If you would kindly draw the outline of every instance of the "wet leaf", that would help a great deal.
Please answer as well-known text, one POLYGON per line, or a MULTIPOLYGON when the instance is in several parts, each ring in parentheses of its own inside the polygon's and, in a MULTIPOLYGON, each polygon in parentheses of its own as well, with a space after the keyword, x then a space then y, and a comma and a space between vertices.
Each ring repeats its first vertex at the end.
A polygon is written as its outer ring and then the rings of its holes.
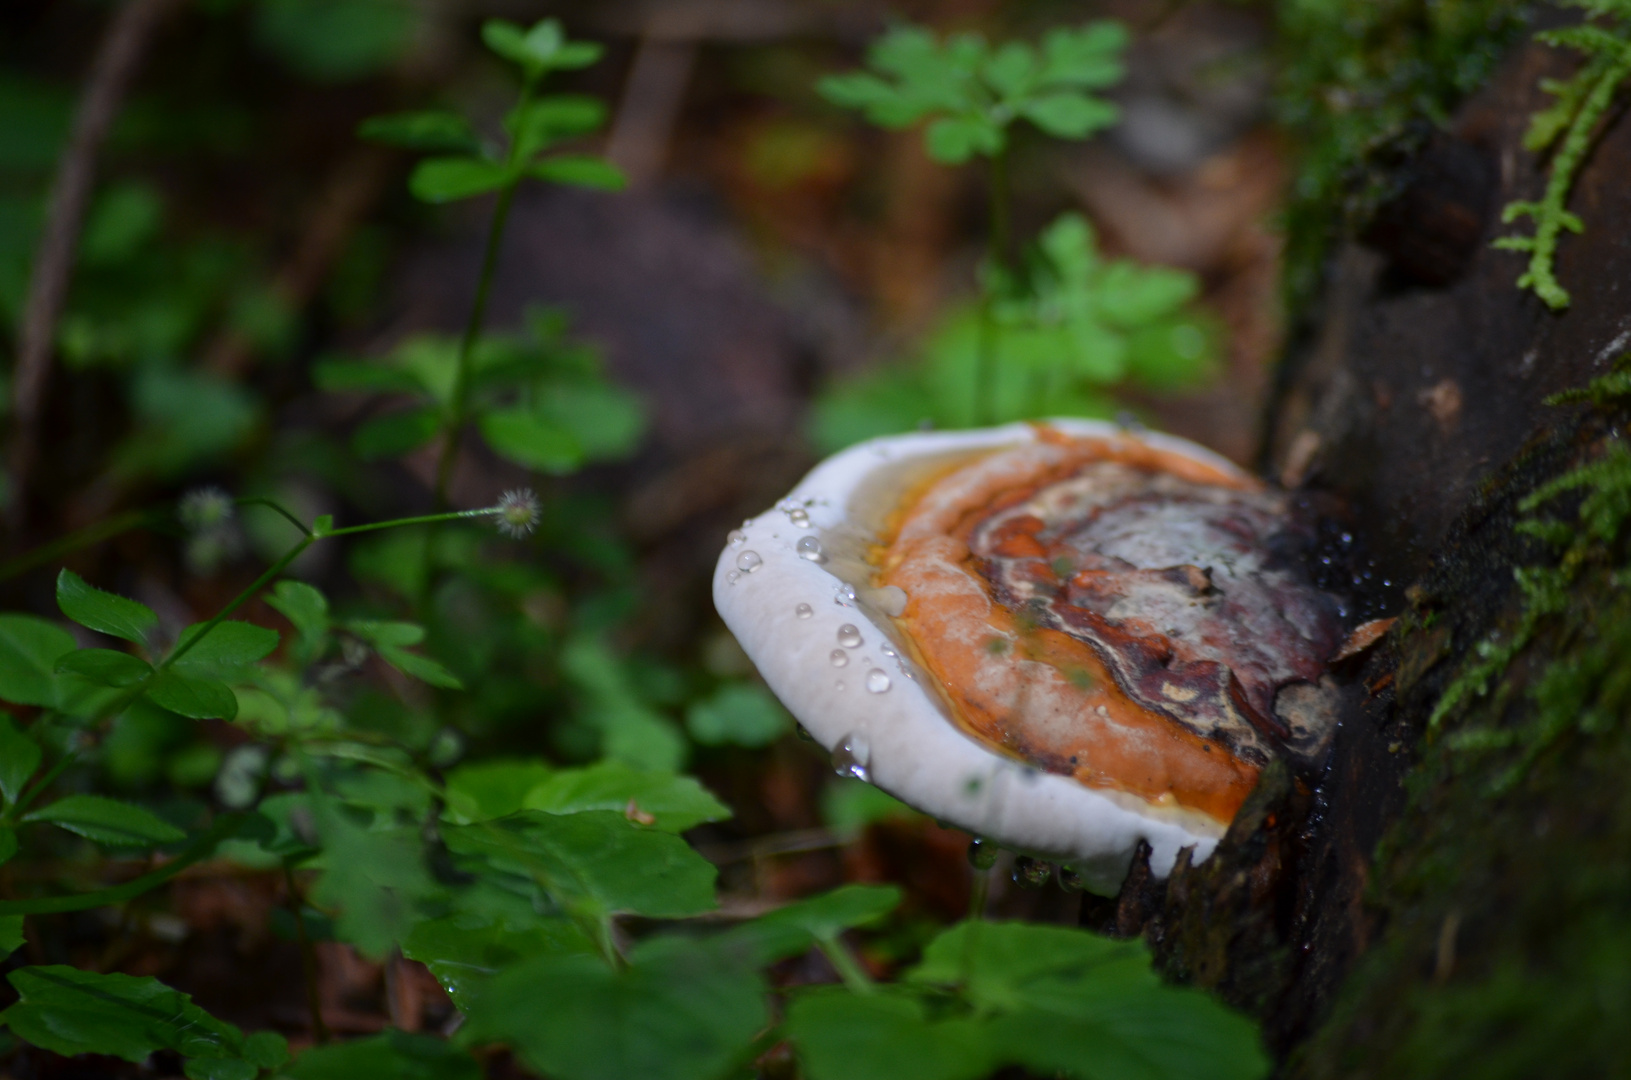
POLYGON ((536 881, 554 898, 589 911, 624 912, 658 918, 679 918, 712 910, 716 905, 714 893, 715 868, 677 836, 630 822, 621 811, 586 811, 562 815, 528 810, 495 821, 448 828, 444 836, 450 851, 480 858, 493 868, 528 881, 536 881))
POLYGON ((562 814, 588 810, 610 810, 643 820, 639 815, 649 815, 656 828, 677 834, 704 822, 725 820, 731 816, 730 810, 693 778, 669 773, 634 769, 618 761, 605 761, 592 766, 559 770, 537 782, 525 795, 522 805, 527 809, 562 814))
POLYGON ((574 920, 556 917, 536 918, 522 930, 485 922, 470 925, 465 917, 457 916, 418 923, 402 945, 403 955, 425 964, 461 1009, 468 1011, 479 989, 501 969, 530 957, 571 953, 598 954, 595 943, 574 920))
POLYGON ((786 1029, 810 1080, 977 1080, 992 1073, 1000 1062, 999 1053, 988 1038, 982 1024, 970 1018, 931 1020, 922 1001, 889 987, 865 996, 834 988, 822 988, 797 995, 787 1010, 786 1029))
POLYGON ((898 906, 902 897, 901 889, 892 886, 846 885, 825 894, 790 904, 734 929, 725 935, 726 941, 747 947, 760 964, 801 954, 815 944, 832 944, 844 930, 877 922, 898 906))
POLYGON ((764 985, 757 974, 701 943, 656 937, 635 948, 626 966, 616 971, 595 955, 553 955, 522 962, 500 973, 480 993, 459 1036, 468 1043, 508 1042, 531 1067, 560 1080, 714 1080, 743 1065, 756 1034, 768 1023, 764 985))

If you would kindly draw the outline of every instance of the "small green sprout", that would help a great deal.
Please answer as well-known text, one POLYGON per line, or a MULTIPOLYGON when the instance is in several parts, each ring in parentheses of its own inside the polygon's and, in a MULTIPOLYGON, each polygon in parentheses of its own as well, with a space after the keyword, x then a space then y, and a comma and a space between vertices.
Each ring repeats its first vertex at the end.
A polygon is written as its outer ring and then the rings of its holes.
POLYGON ((1040 49, 1019 40, 992 47, 977 34, 956 35, 941 43, 925 28, 903 25, 877 40, 868 52, 869 71, 828 77, 820 84, 821 93, 836 104, 863 110, 872 123, 898 129, 932 117, 924 140, 930 156, 945 164, 960 164, 977 155, 994 158, 1006 148, 1008 127, 1023 118, 1051 136, 1077 140, 1115 123, 1120 115, 1115 105, 1087 92, 1114 85, 1124 74, 1120 55, 1129 37, 1120 23, 1102 20, 1079 28, 1054 28, 1043 37, 1040 49))

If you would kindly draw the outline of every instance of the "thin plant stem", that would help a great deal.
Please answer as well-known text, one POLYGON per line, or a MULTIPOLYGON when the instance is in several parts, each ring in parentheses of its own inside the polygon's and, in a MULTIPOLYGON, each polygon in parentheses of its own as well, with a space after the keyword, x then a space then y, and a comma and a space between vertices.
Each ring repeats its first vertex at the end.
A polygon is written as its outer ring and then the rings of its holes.
POLYGON ((258 506, 270 509, 286 519, 305 536, 312 536, 312 530, 290 511, 272 499, 261 497, 249 497, 234 500, 237 506, 258 506))
POLYGON ((872 994, 875 990, 875 985, 853 954, 840 938, 836 936, 818 940, 818 946, 831 963, 848 989, 858 994, 872 994))
POLYGON ((35 548, 0 564, 0 581, 7 580, 29 571, 56 561, 64 555, 108 540, 161 518, 164 511, 155 509, 128 512, 93 524, 35 548))
MULTIPOLYGON (((500 189, 489 226, 481 268, 469 318, 460 343, 447 421, 448 426, 437 468, 435 493, 438 508, 446 506, 451 473, 464 426, 467 420, 471 360, 475 345, 481 334, 505 224, 520 180, 517 176, 500 189)), ((535 90, 537 78, 528 78, 524 84, 515 112, 518 117, 524 117, 535 90)), ((523 142, 518 131, 512 134, 506 164, 513 169, 523 142)))
POLYGON ((991 869, 974 869, 972 877, 968 919, 979 922, 985 918, 990 888, 991 869))
POLYGON ((0 901, 0 917, 17 915, 52 914, 86 910, 128 901, 157 887, 195 863, 211 855, 220 843, 236 834, 250 819, 250 815, 242 813, 226 813, 217 818, 211 828, 165 865, 121 885, 91 892, 24 900, 0 901))
POLYGON ((306 928, 303 913, 303 903, 291 865, 286 862, 283 866, 288 897, 287 906, 295 921, 296 938, 301 956, 304 985, 315 1041, 321 1045, 330 1041, 331 1035, 323 1019, 319 986, 318 966, 316 952, 306 928))
POLYGON ((994 153, 990 160, 988 188, 989 204, 989 242, 988 253, 989 275, 983 284, 973 392, 974 398, 972 416, 976 426, 994 422, 997 416, 995 400, 996 332, 994 307, 996 280, 1004 276, 1009 263, 1011 243, 1011 196, 1005 148, 994 153))

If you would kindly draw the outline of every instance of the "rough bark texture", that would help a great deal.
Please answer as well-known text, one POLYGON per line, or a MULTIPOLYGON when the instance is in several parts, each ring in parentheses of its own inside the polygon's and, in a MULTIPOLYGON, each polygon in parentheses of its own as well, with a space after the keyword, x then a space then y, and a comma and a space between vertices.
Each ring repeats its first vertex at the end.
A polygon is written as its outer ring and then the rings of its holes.
MULTIPOLYGON (((1545 102, 1537 82, 1571 71, 1570 55, 1532 44, 1514 53, 1492 81, 1408 167, 1402 194, 1335 258, 1318 330, 1298 358, 1276 421, 1274 461, 1287 480, 1342 500, 1375 565, 1364 599, 1402 616, 1386 640, 1346 670, 1344 719, 1325 769, 1313 775, 1270 769, 1213 858, 1155 883, 1139 865, 1118 897, 1086 909, 1083 921, 1119 934, 1144 934, 1169 974, 1210 987, 1262 1018, 1285 1075, 1314 1077, 1631 1075, 1631 1052, 1619 1034, 1631 1014, 1631 726, 1623 723, 1631 695, 1618 687, 1631 665, 1631 611, 1617 530, 1579 545, 1567 558, 1567 603, 1534 622, 1530 643, 1437 725, 1428 720, 1447 688, 1519 626, 1529 597, 1515 582, 1515 570, 1558 567, 1562 549, 1514 530, 1523 498, 1544 482, 1616 450, 1625 413, 1545 404, 1546 396, 1602 376, 1631 343, 1631 121, 1611 115, 1569 200, 1587 230, 1562 242, 1558 267, 1575 303, 1560 315, 1514 286, 1523 257, 1490 249, 1502 204, 1540 192, 1544 165, 1520 145, 1529 115, 1545 102)), ((1582 535, 1574 516, 1582 488, 1543 507, 1582 535)), ((1620 499, 1631 510, 1631 466, 1620 499)))

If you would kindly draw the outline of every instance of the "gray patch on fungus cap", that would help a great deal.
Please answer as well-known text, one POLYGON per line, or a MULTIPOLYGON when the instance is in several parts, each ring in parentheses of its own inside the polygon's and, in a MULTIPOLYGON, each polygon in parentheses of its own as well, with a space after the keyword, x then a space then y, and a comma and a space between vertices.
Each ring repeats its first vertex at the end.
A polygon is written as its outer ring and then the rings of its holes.
MULTIPOLYGON (((1181 849, 1191 846, 1196 863, 1210 856, 1225 828, 1200 812, 1155 804, 1123 792, 1086 787, 1071 777, 1039 770, 989 747, 960 728, 928 675, 912 664, 890 614, 898 614, 898 597, 872 587, 873 570, 865 555, 906 490, 963 458, 1038 442, 1033 426, 1018 424, 975 431, 920 433, 871 440, 845 450, 818 465, 777 507, 747 522, 720 555, 712 584, 717 610, 775 694, 821 745, 833 752, 847 744, 866 746, 865 770, 871 782, 925 813, 1012 848, 1071 863, 1099 893, 1117 889, 1140 840, 1151 845, 1150 868, 1159 878, 1169 874, 1181 849), (843 625, 857 627, 877 667, 889 676, 887 690, 873 691, 852 667, 836 671, 830 659, 843 625), (816 536, 827 558, 819 563, 802 556, 795 545, 803 536, 816 536), (890 642, 892 657, 870 651, 890 642), (798 613, 807 603, 814 615, 798 613)), ((1242 477, 1233 463, 1193 443, 1154 433, 1131 434, 1113 424, 1059 419, 1048 426, 1067 436, 1139 441, 1242 477)))

